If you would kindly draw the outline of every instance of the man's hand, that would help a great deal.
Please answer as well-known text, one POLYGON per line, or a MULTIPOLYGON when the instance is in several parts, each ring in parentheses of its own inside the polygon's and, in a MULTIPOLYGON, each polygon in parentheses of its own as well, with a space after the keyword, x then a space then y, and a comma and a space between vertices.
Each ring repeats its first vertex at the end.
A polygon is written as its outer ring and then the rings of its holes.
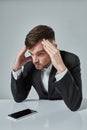
POLYGON ((27 50, 26 46, 24 46, 17 56, 14 64, 13 69, 15 71, 19 70, 22 66, 26 64, 27 62, 32 61, 32 60, 31 56, 27 57, 25 57, 25 54, 27 50))
POLYGON ((48 40, 43 39, 42 43, 45 50, 49 55, 51 59, 52 63, 57 70, 58 73, 62 73, 66 68, 66 66, 64 64, 59 51, 57 48, 57 45, 48 41, 48 40))

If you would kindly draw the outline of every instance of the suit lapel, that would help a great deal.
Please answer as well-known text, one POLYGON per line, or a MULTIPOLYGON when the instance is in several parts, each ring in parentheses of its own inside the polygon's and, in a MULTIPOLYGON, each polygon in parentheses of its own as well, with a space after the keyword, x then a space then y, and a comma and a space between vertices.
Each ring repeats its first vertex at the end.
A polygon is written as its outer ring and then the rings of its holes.
POLYGON ((53 65, 49 76, 49 81, 48 85, 49 83, 48 88, 48 96, 50 99, 52 95, 55 89, 54 90, 54 85, 53 84, 55 81, 56 80, 55 77, 57 71, 56 70, 54 67, 53 65))
POLYGON ((38 89, 40 93, 42 91, 46 96, 47 94, 47 92, 44 87, 42 82, 41 75, 41 71, 40 70, 36 70, 34 74, 33 84, 34 83, 35 83, 34 86, 36 86, 36 90, 38 91, 38 89))
POLYGON ((49 94, 53 91, 54 88, 52 84, 56 79, 55 79, 56 70, 53 65, 49 76, 49 83, 48 83, 48 92, 45 89, 42 82, 42 79, 41 79, 41 71, 40 70, 35 70, 34 74, 33 75, 34 77, 32 77, 33 78, 33 85, 38 93, 44 93, 45 96, 48 97, 49 94), (49 93, 49 94, 48 94, 49 93))
POLYGON ((57 71, 56 70, 54 66, 53 65, 49 76, 49 82, 51 82, 55 81, 55 75, 57 71))

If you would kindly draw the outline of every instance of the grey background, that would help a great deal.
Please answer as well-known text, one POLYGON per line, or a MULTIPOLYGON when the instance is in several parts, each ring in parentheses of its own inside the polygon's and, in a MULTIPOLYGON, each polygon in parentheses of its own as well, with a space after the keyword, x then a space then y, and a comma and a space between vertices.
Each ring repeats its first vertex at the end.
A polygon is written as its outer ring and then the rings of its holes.
MULTIPOLYGON (((10 77, 11 71, 15 57, 22 47, 23 47, 26 34, 28 33, 30 29, 37 25, 41 24, 45 24, 50 26, 55 30, 56 36, 56 42, 58 43, 59 49, 65 50, 76 54, 80 57, 82 73, 83 93, 83 97, 87 97, 87 83, 86 85, 87 77, 87 27, 87 1, 85 0, 0 0, 0 97, 1 99, 6 98, 12 98, 12 96, 10 88, 10 77)), ((30 94, 30 98, 38 98, 38 97, 34 89, 32 89, 30 94)))

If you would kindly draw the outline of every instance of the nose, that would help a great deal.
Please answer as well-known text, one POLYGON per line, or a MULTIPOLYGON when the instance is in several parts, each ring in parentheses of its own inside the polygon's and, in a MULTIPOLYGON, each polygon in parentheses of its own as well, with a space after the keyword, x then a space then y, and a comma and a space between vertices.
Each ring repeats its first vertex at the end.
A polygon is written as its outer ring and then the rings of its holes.
POLYGON ((33 63, 37 63, 38 61, 38 60, 37 56, 33 56, 32 59, 33 59, 33 63))

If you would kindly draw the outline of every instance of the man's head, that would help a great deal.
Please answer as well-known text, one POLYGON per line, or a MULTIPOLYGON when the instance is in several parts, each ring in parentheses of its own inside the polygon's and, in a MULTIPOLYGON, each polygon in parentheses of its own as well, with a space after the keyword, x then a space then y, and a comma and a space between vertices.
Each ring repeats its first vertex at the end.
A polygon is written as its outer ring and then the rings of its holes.
POLYGON ((30 53, 34 64, 37 70, 38 69, 43 70, 41 69, 48 67, 50 65, 51 61, 50 57, 46 51, 44 49, 43 45, 41 43, 43 39, 49 40, 52 44, 53 41, 55 41, 55 35, 53 29, 48 26, 44 25, 39 25, 35 27, 27 34, 25 41, 25 44, 29 51, 29 53, 30 53))
POLYGON ((49 40, 51 42, 55 40, 55 34, 52 28, 48 26, 44 25, 39 25, 35 27, 27 34, 25 41, 25 44, 28 49, 30 49, 34 46, 39 42, 44 39, 49 40))

